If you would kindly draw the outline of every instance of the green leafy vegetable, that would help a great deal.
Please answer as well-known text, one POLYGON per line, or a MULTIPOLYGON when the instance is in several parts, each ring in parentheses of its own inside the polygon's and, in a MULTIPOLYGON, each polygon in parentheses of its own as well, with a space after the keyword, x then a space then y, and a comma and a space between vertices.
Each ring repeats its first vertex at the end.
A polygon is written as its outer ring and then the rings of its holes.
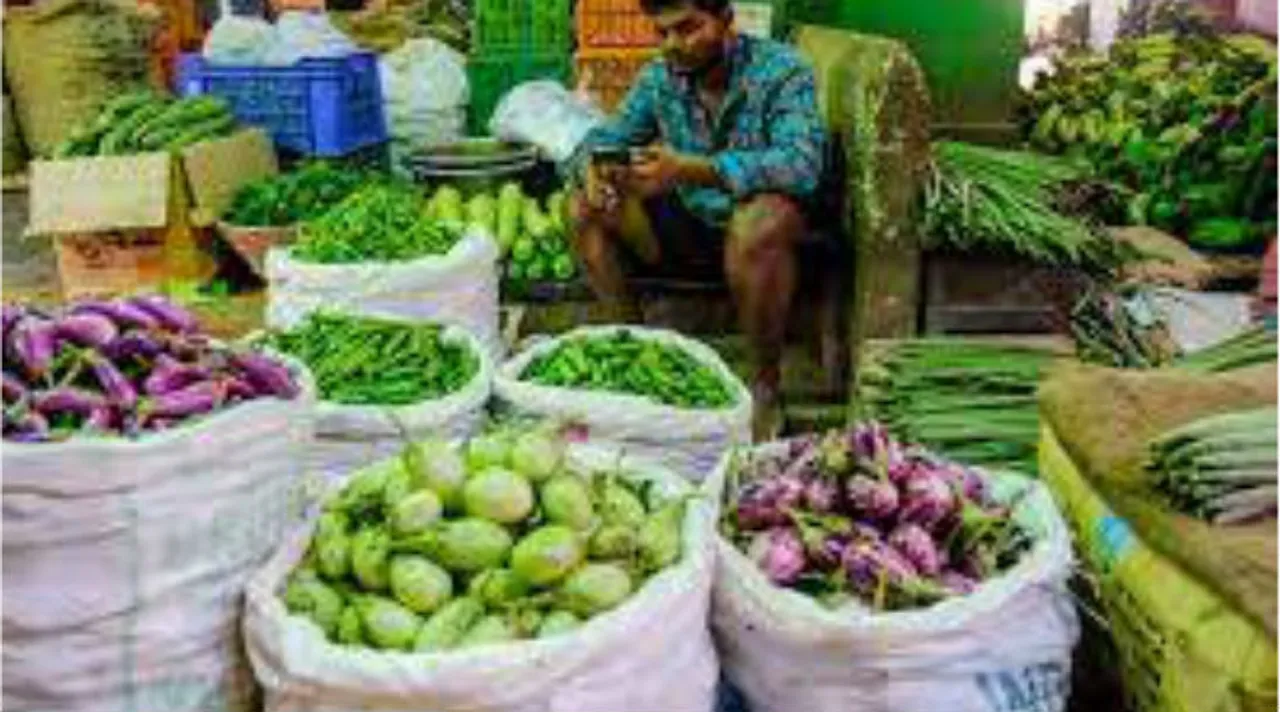
POLYGON ((321 160, 309 163, 294 171, 266 178, 246 185, 238 191, 222 220, 232 225, 262 227, 282 227, 317 218, 359 188, 368 179, 362 174, 321 160))

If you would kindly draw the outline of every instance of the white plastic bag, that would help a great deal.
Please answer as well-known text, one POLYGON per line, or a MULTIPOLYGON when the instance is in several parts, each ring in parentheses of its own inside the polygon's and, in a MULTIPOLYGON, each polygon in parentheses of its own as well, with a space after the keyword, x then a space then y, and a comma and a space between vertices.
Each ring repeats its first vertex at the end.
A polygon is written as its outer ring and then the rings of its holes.
POLYGON ((671 331, 632 326, 581 327, 533 346, 503 364, 495 377, 494 393, 499 402, 511 406, 516 412, 574 421, 587 427, 591 438, 621 445, 627 452, 650 458, 695 481, 700 481, 712 471, 729 448, 750 443, 752 401, 750 393, 714 350, 701 343, 671 331), (583 336, 606 336, 622 330, 630 331, 639 338, 655 340, 680 348, 715 371, 730 388, 735 400, 732 406, 720 409, 695 410, 662 405, 641 396, 549 387, 519 380, 520 375, 534 359, 557 348, 561 341, 583 336))
POLYGON ((718 540, 719 563, 713 597, 712 622, 726 677, 741 690, 752 712, 1003 712, 1013 711, 1064 712, 1069 694, 1072 652, 1080 630, 1066 583, 1072 564, 1070 536, 1045 486, 1017 475, 993 477, 993 492, 1002 501, 1013 501, 1013 493, 1030 487, 1014 516, 1035 535, 1036 545, 1011 571, 984 583, 971 595, 949 599, 922 610, 877 613, 857 604, 829 610, 802 593, 774 586, 751 560, 722 537, 718 540))
POLYGON ((605 120, 604 114, 597 108, 584 102, 559 83, 547 79, 519 85, 508 92, 499 103, 489 125, 491 133, 500 139, 537 146, 552 160, 559 163, 568 160, 590 131, 605 120))
POLYGON ((243 586, 276 548, 299 511, 306 448, 311 436, 313 388, 307 376, 303 393, 292 401, 269 399, 248 402, 198 422, 138 440, 88 439, 59 444, 3 444, 3 521, 3 709, 15 712, 154 712, 257 711, 257 692, 240 644, 237 627, 243 586))
POLYGON ((360 48, 348 37, 332 25, 327 14, 318 12, 298 11, 286 11, 277 18, 273 41, 263 57, 263 64, 274 66, 287 66, 308 58, 340 58, 359 52, 360 48))
POLYGON ((411 39, 396 50, 383 56, 381 62, 383 92, 388 103, 407 113, 414 113, 465 106, 470 98, 465 57, 445 44, 431 38, 411 39))
POLYGON ((498 324, 499 299, 498 250, 494 240, 482 232, 472 230, 445 255, 428 257, 412 261, 329 265, 299 262, 290 258, 289 249, 273 249, 268 253, 266 268, 269 283, 267 325, 272 328, 289 328, 311 312, 323 309, 338 310, 457 325, 470 331, 484 344, 493 359, 501 358, 503 350, 498 324))
POLYGON ((261 64, 275 39, 274 30, 270 23, 258 17, 244 17, 227 14, 215 23, 207 35, 202 52, 204 58, 211 63, 238 66, 255 66, 261 64))
POLYGON ((468 438, 477 432, 483 423, 493 375, 493 360, 483 343, 469 332, 458 327, 450 327, 441 335, 445 342, 463 342, 479 359, 477 373, 463 388, 444 397, 412 405, 393 407, 347 405, 321 401, 317 404, 316 439, 311 451, 312 472, 321 474, 330 481, 368 464, 392 456, 402 448, 405 435, 416 441, 433 436, 451 440, 468 438))
MULTIPOLYGON (((266 693, 266 712, 449 711, 490 712, 708 712, 712 706, 719 671, 706 620, 714 558, 713 548, 715 509, 713 497, 690 500, 683 530, 684 555, 678 564, 652 577, 619 608, 592 619, 576 632, 550 638, 433 654, 392 653, 331 645, 312 622, 288 614, 277 595, 286 577, 305 552, 310 531, 299 531, 253 579, 247 588, 244 633, 249 656, 266 693)), ((592 470, 607 470, 617 465, 617 451, 578 444, 569 450, 570 460, 592 470)), ((674 495, 688 488, 674 473, 625 457, 622 466, 639 470, 674 495)))
POLYGON ((389 134, 392 166, 402 177, 411 177, 409 159, 424 148, 457 140, 465 136, 465 109, 469 99, 469 89, 464 56, 446 45, 432 38, 410 40, 395 51, 384 56, 379 64, 389 134))

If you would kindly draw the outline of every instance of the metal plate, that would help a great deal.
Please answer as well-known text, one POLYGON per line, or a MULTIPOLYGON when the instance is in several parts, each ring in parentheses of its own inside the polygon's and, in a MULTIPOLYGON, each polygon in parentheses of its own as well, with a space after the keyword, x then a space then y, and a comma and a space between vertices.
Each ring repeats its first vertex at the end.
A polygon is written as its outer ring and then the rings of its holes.
POLYGON ((415 167, 425 169, 435 169, 458 170, 469 172, 482 169, 505 168, 516 166, 527 167, 537 160, 537 150, 531 147, 503 142, 490 138, 470 138, 429 148, 414 156, 409 160, 415 167))

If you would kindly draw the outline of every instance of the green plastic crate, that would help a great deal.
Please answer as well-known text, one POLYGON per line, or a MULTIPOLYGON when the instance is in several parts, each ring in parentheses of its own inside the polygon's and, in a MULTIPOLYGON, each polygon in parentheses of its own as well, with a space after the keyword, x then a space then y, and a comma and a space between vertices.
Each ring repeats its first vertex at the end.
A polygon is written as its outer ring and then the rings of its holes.
POLYGON ((568 51, 531 54, 527 53, 494 53, 471 57, 468 64, 471 100, 468 112, 468 124, 471 135, 487 135, 489 121, 500 100, 511 89, 520 84, 534 80, 549 79, 569 84, 572 72, 572 60, 568 51))
POLYGON ((569 52, 573 46, 572 0, 478 0, 474 5, 472 25, 472 52, 483 54, 498 52, 520 53, 569 52))

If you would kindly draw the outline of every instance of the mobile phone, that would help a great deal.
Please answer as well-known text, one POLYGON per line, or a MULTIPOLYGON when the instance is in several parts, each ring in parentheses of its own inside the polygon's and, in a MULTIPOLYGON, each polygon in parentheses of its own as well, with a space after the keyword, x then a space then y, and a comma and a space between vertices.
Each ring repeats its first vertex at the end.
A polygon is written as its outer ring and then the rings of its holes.
POLYGON ((632 162, 632 153, 630 149, 625 147, 597 147, 592 150, 592 159, 595 164, 599 165, 622 166, 629 166, 632 162))

